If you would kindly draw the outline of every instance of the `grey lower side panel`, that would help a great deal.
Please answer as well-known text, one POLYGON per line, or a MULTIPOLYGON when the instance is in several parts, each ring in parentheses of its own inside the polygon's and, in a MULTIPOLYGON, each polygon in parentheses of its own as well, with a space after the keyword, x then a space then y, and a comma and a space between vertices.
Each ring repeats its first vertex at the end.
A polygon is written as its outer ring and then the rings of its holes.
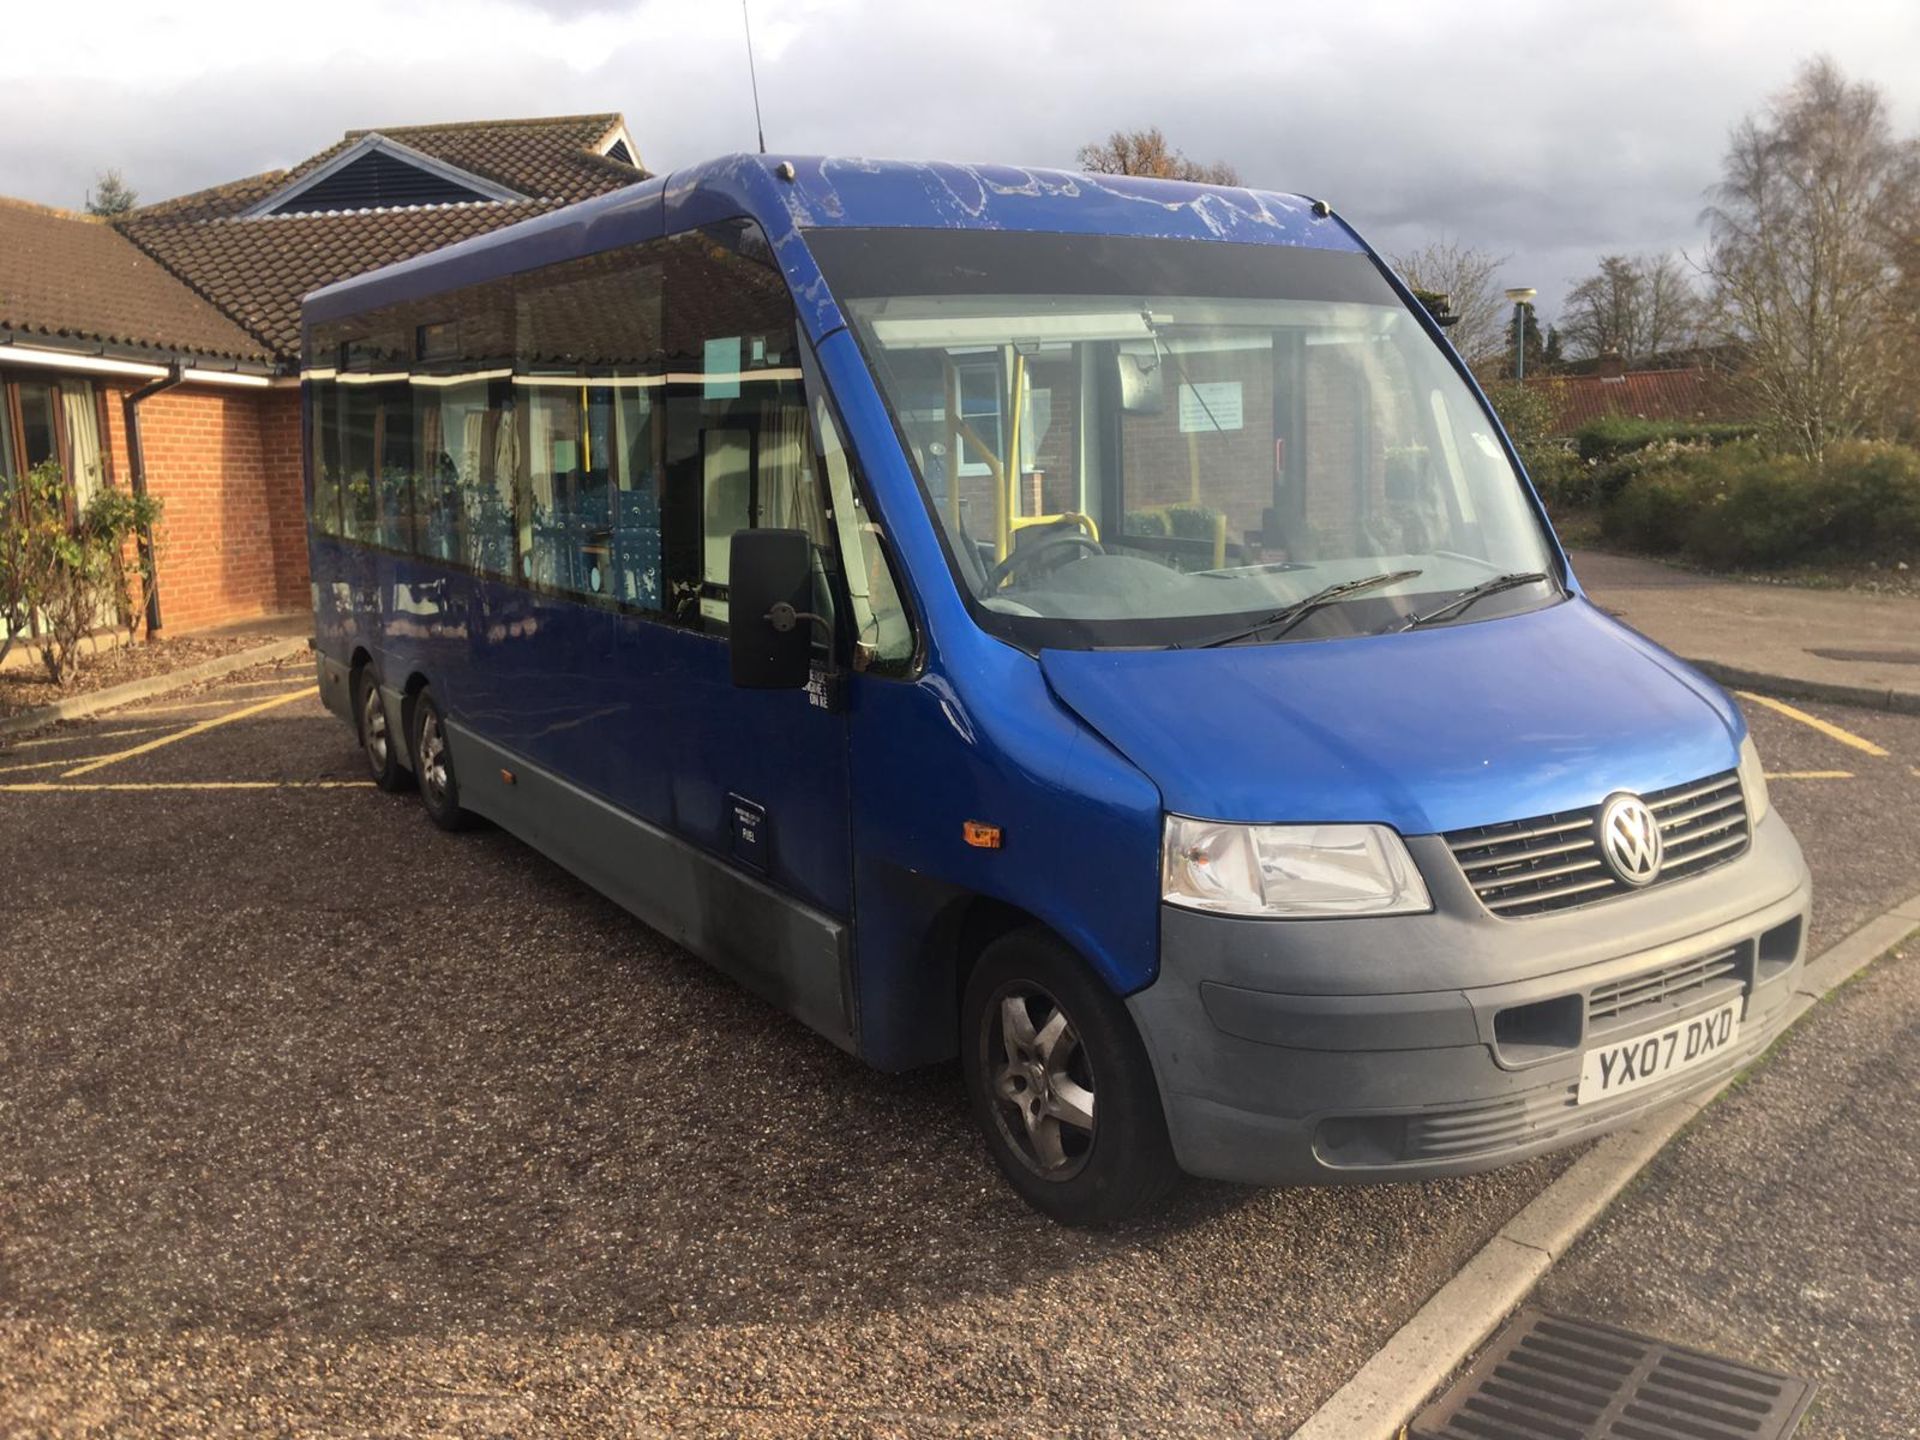
POLYGON ((321 653, 316 662, 317 679, 321 697, 327 709, 350 725, 354 723, 354 718, 349 684, 350 674, 346 665, 321 653))
POLYGON ((850 937, 846 924, 810 908, 658 828, 619 809, 450 721, 447 736, 464 806, 502 826, 670 938, 850 1052, 859 1054, 857 1021, 851 986, 850 937))

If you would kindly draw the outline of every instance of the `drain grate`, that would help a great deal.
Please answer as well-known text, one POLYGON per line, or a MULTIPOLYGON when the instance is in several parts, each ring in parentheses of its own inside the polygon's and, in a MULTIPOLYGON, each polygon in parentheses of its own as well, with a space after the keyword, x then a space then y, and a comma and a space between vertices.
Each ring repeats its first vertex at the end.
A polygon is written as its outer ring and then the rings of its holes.
POLYGON ((1452 1388, 1413 1422, 1408 1440, 1783 1440, 1794 1433, 1813 1395, 1812 1382, 1672 1345, 1610 1326, 1523 1308, 1452 1388))

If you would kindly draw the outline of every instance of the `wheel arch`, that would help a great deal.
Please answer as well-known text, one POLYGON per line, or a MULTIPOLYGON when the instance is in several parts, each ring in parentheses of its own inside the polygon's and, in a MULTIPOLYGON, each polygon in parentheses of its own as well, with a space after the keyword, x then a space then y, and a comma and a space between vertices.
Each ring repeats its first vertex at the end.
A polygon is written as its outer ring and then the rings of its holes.
POLYGON ((962 1002, 969 978, 983 953, 997 939, 1024 928, 1048 934, 1078 956, 1078 948, 1034 913, 1012 902, 887 868, 888 878, 859 892, 861 944, 860 1033, 862 1055, 883 1068, 899 1070, 951 1060, 959 1054, 962 1002))

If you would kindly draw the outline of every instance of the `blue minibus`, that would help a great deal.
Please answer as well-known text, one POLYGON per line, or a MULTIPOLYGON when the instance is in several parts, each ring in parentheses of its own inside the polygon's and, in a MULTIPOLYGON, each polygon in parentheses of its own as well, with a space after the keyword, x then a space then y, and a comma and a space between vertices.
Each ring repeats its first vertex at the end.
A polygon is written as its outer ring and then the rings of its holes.
POLYGON ((739 155, 671 174, 313 293, 303 311, 310 554, 320 686, 384 788, 415 788, 434 824, 493 821, 843 1048, 889 1071, 958 1059, 985 1143, 1014 1189, 1057 1221, 1095 1223, 1151 1207, 1183 1174, 1262 1184, 1369 1182, 1467 1173, 1585 1139, 1725 1078, 1767 1045, 1783 1022, 1803 952, 1811 882, 1735 706, 1717 686, 1586 599, 1498 420, 1428 311, 1326 203, 1250 189, 1006 167, 739 155))

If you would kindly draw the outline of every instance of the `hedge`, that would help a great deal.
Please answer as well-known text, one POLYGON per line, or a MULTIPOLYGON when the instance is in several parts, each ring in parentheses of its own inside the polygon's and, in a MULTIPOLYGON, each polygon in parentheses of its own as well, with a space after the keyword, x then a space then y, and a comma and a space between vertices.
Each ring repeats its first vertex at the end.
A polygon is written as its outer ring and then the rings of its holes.
POLYGON ((1657 443, 1709 447, 1757 436, 1757 425, 1734 422, 1660 421, 1624 416, 1607 416, 1589 422, 1574 433, 1574 449, 1579 458, 1590 465, 1605 464, 1657 443))
POLYGON ((1823 467, 1798 456, 1775 453, 1748 439, 1712 448, 1675 447, 1624 485, 1605 505, 1601 518, 1603 536, 1612 543, 1651 553, 1684 555, 1712 566, 1770 568, 1802 563, 1920 560, 1920 451, 1896 444, 1859 442, 1833 447, 1823 467))

